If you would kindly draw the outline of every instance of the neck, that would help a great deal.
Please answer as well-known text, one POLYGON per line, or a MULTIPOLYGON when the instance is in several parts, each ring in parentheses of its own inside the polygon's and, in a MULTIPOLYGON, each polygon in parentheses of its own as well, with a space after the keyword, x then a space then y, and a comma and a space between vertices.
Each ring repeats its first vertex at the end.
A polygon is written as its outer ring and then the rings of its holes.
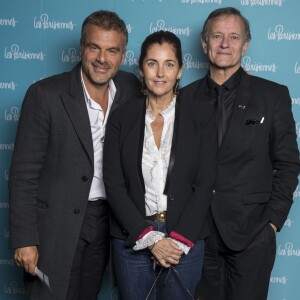
POLYGON ((213 81, 220 85, 221 85, 225 82, 239 69, 240 65, 237 66, 233 68, 218 68, 211 66, 210 69, 210 76, 213 81))
POLYGON ((107 103, 108 101, 108 85, 104 86, 100 86, 96 88, 94 86, 92 89, 88 89, 90 96, 93 100, 102 106, 103 103, 107 103))
POLYGON ((157 116, 158 115, 169 106, 173 98, 172 96, 170 99, 170 96, 166 97, 157 97, 149 96, 147 99, 147 108, 151 113, 153 116, 157 116))
POLYGON ((108 95, 109 95, 108 91, 109 91, 108 87, 109 87, 108 83, 104 85, 98 86, 87 84, 85 83, 86 88, 90 96, 95 102, 99 104, 104 112, 105 113, 106 113, 108 105, 108 95))

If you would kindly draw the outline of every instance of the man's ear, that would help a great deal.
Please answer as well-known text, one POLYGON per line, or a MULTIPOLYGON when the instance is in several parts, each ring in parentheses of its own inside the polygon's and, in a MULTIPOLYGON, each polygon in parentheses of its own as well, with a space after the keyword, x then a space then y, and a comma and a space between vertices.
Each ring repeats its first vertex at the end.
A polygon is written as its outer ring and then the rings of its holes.
POLYGON ((242 55, 243 57, 246 52, 249 46, 250 42, 251 41, 246 41, 243 46, 242 53, 242 55))
POLYGON ((121 65, 122 64, 123 64, 125 59, 126 51, 124 51, 122 55, 121 65))
POLYGON ((201 42, 203 50, 204 53, 207 54, 207 42, 202 38, 201 37, 201 42))

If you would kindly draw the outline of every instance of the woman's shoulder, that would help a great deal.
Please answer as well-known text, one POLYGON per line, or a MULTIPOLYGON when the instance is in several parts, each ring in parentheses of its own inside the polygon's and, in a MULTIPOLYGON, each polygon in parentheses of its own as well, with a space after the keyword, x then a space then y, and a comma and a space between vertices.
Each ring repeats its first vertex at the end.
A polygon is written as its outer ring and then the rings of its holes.
POLYGON ((120 120, 129 120, 131 119, 145 107, 145 103, 146 99, 145 96, 137 96, 137 97, 130 99, 124 103, 121 104, 116 108, 112 111, 110 118, 112 118, 120 120))

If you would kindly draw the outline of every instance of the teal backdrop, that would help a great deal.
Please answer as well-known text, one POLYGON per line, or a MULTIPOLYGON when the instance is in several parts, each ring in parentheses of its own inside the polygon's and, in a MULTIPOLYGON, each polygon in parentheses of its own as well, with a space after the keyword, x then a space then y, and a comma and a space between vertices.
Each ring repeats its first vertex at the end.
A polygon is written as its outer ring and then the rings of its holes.
MULTIPOLYGON (((0 0, 0 300, 25 299, 21 270, 17 268, 12 258, 13 253, 8 247, 9 230, 8 225, 8 190, 7 186, 10 163, 21 105, 26 89, 34 82, 54 74, 71 70, 80 59, 79 42, 81 25, 85 17, 95 10, 106 9, 115 11, 125 20, 129 33, 129 42, 124 63, 121 68, 138 74, 137 62, 141 43, 148 34, 161 29, 173 31, 182 41, 184 61, 184 74, 180 84, 183 86, 205 75, 208 65, 200 46, 200 32, 205 18, 214 9, 227 6, 235 6, 251 21, 252 40, 248 51, 242 60, 243 67, 253 74, 287 85, 290 91, 298 138, 300 138, 300 0, 84 0, 0 0)), ((300 270, 300 188, 297 188, 294 194, 294 204, 283 229, 277 236, 277 253, 275 265, 270 280, 270 290, 268 300, 299 300, 300 270)), ((107 273, 99 299, 117 299, 115 291, 111 290, 107 273)))

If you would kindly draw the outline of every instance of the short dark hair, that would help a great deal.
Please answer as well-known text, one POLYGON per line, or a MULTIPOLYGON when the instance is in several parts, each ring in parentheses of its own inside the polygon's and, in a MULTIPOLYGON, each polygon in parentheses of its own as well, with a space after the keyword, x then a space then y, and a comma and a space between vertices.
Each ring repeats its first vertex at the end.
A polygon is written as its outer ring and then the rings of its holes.
POLYGON ((84 21, 82 25, 81 34, 80 44, 83 45, 85 44, 86 35, 86 31, 87 25, 92 24, 90 25, 95 25, 105 30, 114 30, 123 34, 125 39, 125 46, 127 45, 128 41, 128 32, 125 23, 115 12, 104 10, 100 10, 94 12, 87 17, 84 21))
POLYGON ((174 49, 175 55, 179 63, 179 67, 181 68, 183 64, 182 54, 181 43, 180 39, 173 33, 169 31, 165 31, 162 30, 155 32, 147 36, 143 43, 142 43, 140 56, 139 59, 139 66, 142 71, 142 68, 143 62, 146 56, 149 49, 152 45, 157 44, 161 45, 165 43, 172 45, 173 49, 174 49))
POLYGON ((238 9, 231 7, 226 7, 224 8, 220 8, 215 10, 211 12, 204 23, 203 28, 201 35, 203 40, 207 42, 208 34, 208 28, 212 20, 213 20, 221 16, 230 16, 232 15, 240 17, 244 25, 245 29, 245 41, 250 41, 251 39, 251 35, 249 22, 241 13, 238 9))

